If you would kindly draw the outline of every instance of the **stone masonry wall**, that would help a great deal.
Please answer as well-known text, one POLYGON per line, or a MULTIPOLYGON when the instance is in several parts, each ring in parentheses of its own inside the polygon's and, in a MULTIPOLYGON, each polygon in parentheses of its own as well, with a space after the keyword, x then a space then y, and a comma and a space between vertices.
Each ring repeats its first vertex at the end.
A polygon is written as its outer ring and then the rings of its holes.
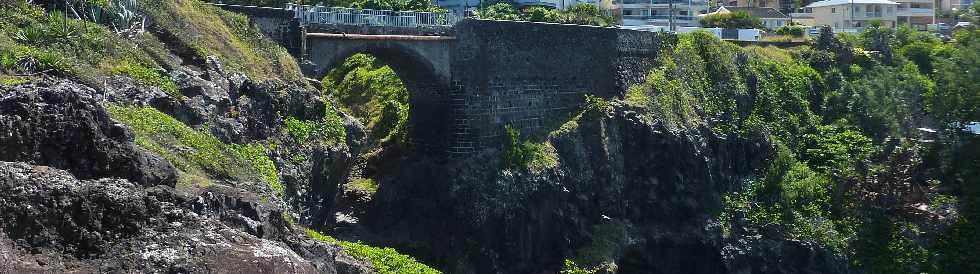
POLYGON ((305 29, 294 16, 293 12, 287 10, 283 8, 231 5, 223 4, 212 4, 218 7, 229 11, 243 14, 249 17, 250 21, 255 24, 266 36, 283 46, 293 56, 302 59, 305 53, 305 29))
MULTIPOLYGON (((321 60, 316 65, 321 71, 329 69, 333 55, 350 55, 341 48, 355 48, 370 51, 417 53, 401 56, 386 56, 387 62, 410 61, 401 59, 427 59, 408 62, 432 66, 429 70, 418 64, 415 72, 432 76, 423 78, 440 80, 433 84, 444 85, 447 78, 449 86, 437 90, 449 90, 446 100, 422 100, 431 103, 425 106, 429 117, 439 116, 434 111, 447 111, 437 123, 449 125, 430 135, 443 134, 440 141, 450 154, 467 154, 481 149, 499 147, 506 124, 518 128, 525 135, 545 129, 553 129, 579 109, 587 94, 605 98, 622 97, 628 88, 641 82, 655 63, 658 54, 677 39, 669 34, 590 26, 465 19, 451 29, 439 28, 407 28, 397 29, 362 26, 310 26, 311 32, 334 33, 432 36, 445 36, 454 38, 442 41, 389 41, 317 40, 307 53, 307 40, 306 29, 285 9, 220 5, 224 9, 246 14, 269 36, 284 45, 294 56, 310 60, 321 60), (444 48, 449 54, 417 54, 444 48)), ((416 130, 425 131, 437 130, 427 126, 416 130)), ((415 120, 412 124, 433 124, 415 120)))
POLYGON ((479 149, 499 146, 506 124, 519 129, 524 134, 554 127, 579 109, 587 94, 608 98, 621 97, 630 86, 640 82, 653 65, 664 40, 662 34, 600 27, 539 23, 475 20, 465 20, 456 26, 456 42, 452 56, 454 92, 454 140, 449 150, 455 154, 465 154, 479 149))

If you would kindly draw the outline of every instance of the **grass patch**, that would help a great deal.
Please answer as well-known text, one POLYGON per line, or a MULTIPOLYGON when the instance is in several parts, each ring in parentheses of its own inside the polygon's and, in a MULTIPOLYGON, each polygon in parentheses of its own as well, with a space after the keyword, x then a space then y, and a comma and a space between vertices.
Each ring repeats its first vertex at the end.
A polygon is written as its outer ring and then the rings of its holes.
POLYGON ((558 165, 558 158, 554 147, 549 142, 538 143, 527 141, 522 141, 518 130, 508 125, 505 128, 507 133, 502 156, 502 166, 505 168, 525 168, 533 170, 540 170, 558 165))
POLYGON ((26 77, 0 77, 0 85, 10 86, 14 86, 26 84, 30 83, 32 81, 30 78, 26 77))
POLYGON ((279 180, 275 163, 269 158, 266 146, 259 144, 250 144, 246 145, 236 144, 231 145, 231 149, 235 151, 240 158, 244 159, 251 164, 252 168, 259 174, 264 182, 272 189, 281 196, 284 194, 284 187, 279 180))
POLYGON ((175 119, 150 107, 108 105, 107 109, 113 118, 129 126, 135 133, 136 144, 163 157, 172 163, 180 172, 181 177, 178 181, 184 184, 206 184, 215 179, 232 179, 241 181, 260 180, 281 195, 284 189, 278 179, 276 168, 266 152, 266 147, 260 144, 225 144, 205 130, 194 130, 175 119))
POLYGON ((388 247, 380 248, 367 245, 357 242, 339 241, 332 237, 307 228, 307 234, 312 238, 316 240, 328 243, 340 245, 348 255, 361 260, 366 260, 371 262, 378 273, 386 274, 389 273, 418 273, 422 274, 439 273, 443 273, 437 270, 416 261, 413 257, 399 253, 395 249, 388 247))
POLYGON ((171 96, 182 99, 183 95, 179 93, 175 82, 168 76, 156 70, 137 63, 124 62, 111 69, 112 73, 117 74, 126 75, 136 80, 141 84, 145 85, 157 87, 171 96))
POLYGON ((241 71, 253 79, 258 80, 280 79, 287 81, 302 80, 302 75, 298 66, 291 56, 279 45, 265 37, 257 27, 251 24, 247 16, 223 10, 198 0, 169 1, 139 0, 139 9, 151 17, 159 30, 176 38, 172 42, 180 44, 184 48, 189 49, 196 57, 216 56, 225 67, 233 71, 241 71))
POLYGON ((345 190, 350 191, 358 191, 373 194, 377 192, 379 188, 379 184, 374 180, 370 178, 359 178, 345 184, 345 190))

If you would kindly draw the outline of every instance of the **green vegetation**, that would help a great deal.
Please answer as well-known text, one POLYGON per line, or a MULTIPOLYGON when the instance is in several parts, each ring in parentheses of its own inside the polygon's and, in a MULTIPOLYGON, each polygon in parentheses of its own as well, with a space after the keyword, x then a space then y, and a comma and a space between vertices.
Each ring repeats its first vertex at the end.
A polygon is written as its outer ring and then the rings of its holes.
POLYGON ((803 37, 805 33, 805 29, 801 26, 787 25, 774 30, 776 34, 781 35, 796 37, 803 37))
POLYGON ((325 111, 325 115, 321 120, 313 121, 306 121, 291 117, 284 118, 284 128, 286 132, 297 144, 305 144, 310 140, 324 140, 326 145, 335 145, 339 142, 343 141, 346 137, 346 130, 340 116, 331 105, 327 105, 325 111))
POLYGON ((519 11, 512 3, 501 2, 482 8, 477 11, 477 16, 481 19, 498 20, 519 20, 537 22, 544 22, 585 25, 606 26, 611 26, 615 24, 615 19, 605 11, 593 4, 577 4, 563 11, 544 7, 532 7, 519 11))
POLYGON ((139 9, 153 19, 156 28, 165 36, 168 43, 173 43, 176 48, 184 50, 185 57, 196 58, 198 62, 202 62, 206 56, 216 56, 228 70, 242 72, 255 80, 279 79, 286 81, 302 80, 302 75, 297 64, 285 50, 274 42, 265 37, 255 25, 250 24, 248 18, 243 15, 229 12, 197 0, 185 1, 139 1, 139 9))
POLYGON ((564 262, 563 268, 561 269, 560 274, 593 274, 599 271, 581 267, 577 265, 574 261, 566 259, 564 262))
POLYGON ((26 84, 31 82, 32 81, 30 78, 24 77, 14 77, 8 78, 4 77, 0 77, 0 85, 10 86, 14 86, 26 84))
MULTIPOLYGON (((674 129, 691 129, 704 125, 721 134, 768 137, 775 150, 767 159, 768 167, 748 178, 723 197, 724 208, 718 218, 727 234, 732 226, 777 226, 797 239, 815 242, 847 256, 858 270, 873 273, 962 273, 980 265, 976 244, 980 244, 977 207, 976 174, 980 167, 978 137, 961 132, 962 124, 980 120, 980 70, 980 31, 968 28, 957 31, 954 42, 946 43, 906 28, 890 29, 871 26, 859 35, 835 35, 824 29, 811 46, 786 49, 770 47, 736 47, 704 33, 683 34, 661 54, 645 83, 630 88, 625 97, 626 104, 645 110, 640 114, 674 129), (934 205, 929 210, 958 209, 959 215, 948 230, 922 224, 922 220, 896 213, 895 208, 910 208, 912 201, 934 205), (940 129, 937 143, 925 144, 915 142, 923 135, 919 127, 940 129), (948 193, 929 193, 927 198, 916 198, 913 189, 942 188, 956 189, 948 193), (736 222, 735 216, 746 217, 736 222)), ((571 122, 561 127, 575 128, 577 124, 571 122)))
POLYGON ((179 92, 176 85, 172 79, 156 70, 152 69, 140 64, 124 62, 111 69, 112 73, 126 75, 142 83, 140 84, 158 87, 168 94, 177 98, 181 98, 183 97, 179 92))
POLYGON ((177 64, 168 55, 168 46, 160 40, 165 40, 185 58, 202 63, 207 55, 215 55, 229 69, 244 72, 255 80, 278 79, 291 81, 302 79, 298 66, 283 49, 263 36, 244 16, 221 10, 197 0, 179 1, 138 1, 137 7, 128 7, 120 1, 70 1, 69 4, 81 15, 71 12, 67 15, 58 9, 46 10, 39 6, 21 1, 17 3, 3 3, 0 12, 0 74, 13 74, 26 75, 44 73, 74 78, 95 87, 101 86, 103 77, 122 74, 132 77, 142 84, 155 86, 174 96, 179 95, 173 82, 163 70, 173 69, 177 64), (159 39, 152 34, 139 32, 138 23, 144 20, 142 13, 156 26, 152 28, 166 39, 159 39))
POLYGON ((223 143, 205 130, 194 130, 173 118, 151 107, 125 106, 109 105, 107 109, 114 119, 119 121, 134 129, 136 144, 161 156, 173 164, 180 172, 180 181, 185 184, 207 184, 216 179, 235 179, 240 181, 261 180, 281 196, 284 188, 279 181, 275 165, 267 154, 266 147, 260 144, 252 144, 244 145, 223 143))
POLYGON ((358 191, 363 192, 369 194, 373 194, 377 192, 379 188, 378 184, 375 180, 368 178, 359 178, 351 181, 344 185, 345 191, 358 191))
POLYGON ((386 274, 389 273, 418 273, 425 274, 441 272, 416 261, 414 258, 397 252, 395 249, 387 247, 383 248, 369 246, 358 242, 339 241, 330 236, 322 234, 312 229, 307 229, 308 235, 312 238, 319 241, 336 244, 340 245, 348 255, 358 259, 370 261, 378 273, 386 274))
POLYGON ((519 130, 509 125, 505 126, 506 136, 502 157, 502 167, 507 168, 524 168, 534 170, 540 170, 545 168, 557 166, 558 162, 557 156, 554 148, 548 142, 538 143, 527 141, 522 141, 520 135, 521 135, 519 130))
POLYGON ((326 6, 335 7, 346 7, 364 9, 407 11, 443 12, 443 9, 428 0, 332 0, 323 2, 306 0, 224 0, 220 1, 214 0, 209 0, 212 2, 221 2, 227 4, 248 5, 272 7, 282 7, 289 3, 294 3, 310 5, 320 3, 326 6))
POLYGON ((355 54, 347 59, 341 66, 330 71, 322 80, 323 89, 325 93, 338 100, 345 110, 356 118, 365 123, 370 133, 369 141, 372 145, 391 141, 403 142, 407 135, 406 129, 409 113, 408 92, 404 84, 391 67, 381 64, 375 57, 365 54, 355 54))
POLYGON ((90 83, 95 83, 95 77, 109 74, 109 64, 130 60, 136 63, 153 63, 147 56, 134 49, 135 45, 116 35, 103 26, 90 22, 68 18, 60 11, 47 11, 37 6, 21 2, 2 4, 0 11, 0 74, 30 74, 45 73, 63 76, 76 77, 90 83))
POLYGON ((747 29, 754 28, 763 29, 765 28, 761 20, 757 17, 755 17, 744 11, 738 11, 734 12, 728 13, 711 14, 704 16, 700 22, 702 27, 709 28, 741 29, 747 29))

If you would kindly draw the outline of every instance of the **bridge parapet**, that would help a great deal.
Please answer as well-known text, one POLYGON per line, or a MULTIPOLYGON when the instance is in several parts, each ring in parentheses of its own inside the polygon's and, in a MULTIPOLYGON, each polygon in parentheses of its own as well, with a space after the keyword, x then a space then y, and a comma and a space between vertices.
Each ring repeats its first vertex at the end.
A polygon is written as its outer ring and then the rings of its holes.
POLYGON ((286 9, 294 12, 296 18, 305 25, 365 25, 370 26, 414 28, 419 27, 446 26, 451 27, 463 19, 455 14, 449 13, 379 10, 346 8, 342 7, 327 7, 289 4, 286 9))

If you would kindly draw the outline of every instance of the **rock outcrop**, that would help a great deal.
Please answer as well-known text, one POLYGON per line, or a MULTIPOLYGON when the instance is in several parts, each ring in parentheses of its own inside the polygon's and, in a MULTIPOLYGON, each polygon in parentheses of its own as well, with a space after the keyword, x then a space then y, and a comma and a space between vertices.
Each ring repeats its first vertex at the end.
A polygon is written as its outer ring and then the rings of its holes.
POLYGON ((762 235, 756 231, 723 232, 718 216, 723 207, 723 193, 736 189, 743 180, 756 174, 774 149, 762 136, 719 135, 706 127, 687 129, 670 128, 625 106, 615 105, 601 117, 584 117, 551 134, 548 140, 555 148, 558 165, 537 170, 499 168, 500 152, 488 150, 471 158, 447 163, 447 169, 425 168, 434 164, 417 161, 399 169, 393 179, 383 181, 368 225, 391 245, 418 251, 419 255, 432 261, 446 262, 447 271, 455 273, 538 273, 556 271, 566 257, 622 273, 847 273, 846 262, 831 251, 810 243, 796 241, 778 233, 762 235))
POLYGON ((159 185, 173 186, 176 181, 176 171, 170 163, 133 145, 133 135, 126 127, 111 120, 108 114, 91 95, 96 92, 92 89, 67 81, 52 79, 48 81, 40 81, 35 85, 15 87, 0 87, 0 161, 18 161, 66 169, 79 178, 92 179, 111 177, 126 179, 146 186, 159 185))
POLYGON ((66 171, 21 163, 0 162, 0 233, 0 269, 16 273, 31 272, 142 272, 211 273, 215 271, 226 273, 369 273, 368 266, 347 256, 336 247, 309 239, 303 231, 298 231, 281 217, 281 210, 261 200, 254 194, 219 186, 207 189, 198 195, 178 193, 167 185, 144 188, 123 179, 78 180, 66 171))

